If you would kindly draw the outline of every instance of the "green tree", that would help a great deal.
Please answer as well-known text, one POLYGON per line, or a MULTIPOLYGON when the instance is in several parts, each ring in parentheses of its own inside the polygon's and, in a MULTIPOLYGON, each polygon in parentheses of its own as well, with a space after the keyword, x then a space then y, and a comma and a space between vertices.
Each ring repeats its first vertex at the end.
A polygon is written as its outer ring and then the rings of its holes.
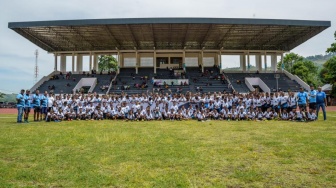
POLYGON ((319 81, 317 71, 318 69, 313 62, 307 60, 303 60, 295 63, 292 68, 292 74, 299 76, 303 81, 310 85, 314 85, 316 87, 319 83, 319 81))
MULTIPOLYGON (((330 48, 328 48, 326 52, 329 52, 327 53, 332 52, 336 52, 336 42, 332 43, 330 48)), ((334 34, 335 39, 336 41, 336 30, 334 34)))
POLYGON ((5 94, 1 92, 0 93, 0 99, 4 98, 5 96, 5 94))
POLYGON ((324 83, 327 83, 332 84, 336 82, 336 56, 333 57, 323 64, 323 67, 320 73, 321 78, 324 83))
POLYGON ((284 57, 283 64, 284 64, 282 67, 282 61, 278 62, 277 67, 279 68, 277 69, 282 69, 283 66, 284 68, 284 69, 293 74, 293 67, 295 63, 302 61, 304 61, 304 57, 301 56, 297 54, 293 53, 288 53, 290 54, 286 54, 284 57))
POLYGON ((98 62, 98 67, 100 71, 116 71, 118 68, 118 63, 116 58, 112 56, 103 55, 99 57, 98 62))

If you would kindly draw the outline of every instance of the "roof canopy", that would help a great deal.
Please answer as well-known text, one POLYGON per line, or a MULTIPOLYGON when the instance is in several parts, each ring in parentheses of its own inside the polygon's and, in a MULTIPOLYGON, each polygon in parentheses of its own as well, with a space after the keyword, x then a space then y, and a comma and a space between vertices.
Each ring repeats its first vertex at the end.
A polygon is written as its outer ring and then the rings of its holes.
POLYGON ((79 20, 44 21, 26 22, 9 22, 8 27, 48 52, 75 51, 122 50, 132 50, 136 49, 141 50, 165 49, 169 50, 180 49, 205 49, 250 50, 270 50, 289 51, 299 45, 331 26, 330 21, 285 20, 265 19, 240 19, 218 18, 124 18, 122 19, 101 19, 79 20))

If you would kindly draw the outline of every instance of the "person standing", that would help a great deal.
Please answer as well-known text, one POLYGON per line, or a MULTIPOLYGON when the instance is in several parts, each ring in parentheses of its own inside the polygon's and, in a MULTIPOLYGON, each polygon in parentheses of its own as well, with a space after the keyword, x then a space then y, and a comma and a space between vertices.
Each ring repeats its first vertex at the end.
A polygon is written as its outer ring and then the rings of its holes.
POLYGON ((318 87, 318 90, 316 94, 316 104, 317 110, 316 114, 318 118, 318 115, 320 107, 322 108, 324 120, 326 120, 326 109, 327 105, 326 96, 325 92, 323 92, 321 87, 318 87))
POLYGON ((22 123, 22 119, 24 108, 25 103, 24 98, 24 94, 25 90, 22 89, 18 95, 16 97, 17 104, 18 114, 17 119, 17 123, 22 123))
POLYGON ((306 107, 308 99, 308 94, 304 91, 302 87, 300 87, 300 90, 298 94, 297 95, 298 101, 298 105, 300 109, 302 109, 306 110, 306 107))
POLYGON ((41 115, 40 119, 41 117, 40 121, 45 120, 46 120, 47 115, 48 111, 48 93, 46 90, 43 95, 40 97, 41 105, 41 113, 40 117, 41 115))
POLYGON ((36 90, 34 96, 33 94, 33 99, 34 115, 34 121, 39 121, 40 114, 41 110, 41 102, 39 94, 39 90, 36 90))
POLYGON ((28 120, 31 107, 31 103, 30 92, 29 90, 26 90, 26 92, 24 96, 25 105, 24 108, 24 123, 29 123, 28 120))
POLYGON ((315 113, 316 107, 316 95, 317 91, 315 90, 313 85, 310 86, 309 99, 309 109, 312 109, 315 113))

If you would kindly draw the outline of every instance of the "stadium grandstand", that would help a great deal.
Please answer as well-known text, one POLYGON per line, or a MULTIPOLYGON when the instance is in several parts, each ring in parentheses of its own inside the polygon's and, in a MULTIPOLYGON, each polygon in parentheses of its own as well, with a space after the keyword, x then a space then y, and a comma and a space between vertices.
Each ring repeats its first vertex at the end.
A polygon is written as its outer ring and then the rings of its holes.
POLYGON ((309 86, 298 77, 284 70, 278 70, 277 62, 282 60, 283 55, 321 32, 330 26, 330 21, 286 20, 264 19, 205 18, 126 18, 122 19, 61 20, 57 21, 10 22, 8 27, 49 53, 54 55, 54 71, 40 80, 31 88, 32 92, 38 89, 43 91, 48 90, 55 94, 81 92, 96 92, 100 94, 126 92, 132 94, 144 92, 148 90, 157 92, 168 90, 179 93, 188 92, 230 92, 235 91, 244 93, 258 89, 266 92, 279 91, 297 91, 300 86, 309 91, 309 86), (98 67, 98 60, 100 55, 114 55, 118 61, 118 69, 114 72, 99 72, 98 67), (222 66, 224 56, 237 56, 240 60, 240 67, 236 71, 225 70, 222 66), (89 71, 83 71, 83 64, 89 64, 89 71), (254 70, 251 69, 251 56, 255 64, 254 70), (68 63, 72 63, 71 70, 66 69, 68 63), (88 62, 83 61, 84 57, 88 57, 88 62), (268 62, 271 66, 267 67, 268 62))

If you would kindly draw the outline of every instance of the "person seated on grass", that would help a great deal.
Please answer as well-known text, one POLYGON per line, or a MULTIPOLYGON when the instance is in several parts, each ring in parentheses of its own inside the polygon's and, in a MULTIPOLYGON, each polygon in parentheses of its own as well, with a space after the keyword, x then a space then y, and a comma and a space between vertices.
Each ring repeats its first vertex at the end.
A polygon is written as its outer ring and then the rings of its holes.
POLYGON ((154 119, 157 120, 162 120, 162 114, 159 109, 160 108, 155 108, 153 115, 154 119))
POLYGON ((306 117, 307 117, 307 121, 316 121, 317 120, 317 116, 315 112, 314 113, 314 109, 309 109, 309 112, 307 112, 306 117))
POLYGON ((287 109, 284 109, 281 114, 281 115, 280 119, 284 121, 290 120, 289 119, 289 112, 288 114, 287 109))
POLYGON ((256 117, 257 121, 261 121, 264 120, 264 113, 263 113, 261 108, 257 108, 257 114, 256 115, 257 119, 256 117))
POLYGON ((133 114, 133 110, 130 110, 130 111, 127 117, 127 121, 135 121, 136 119, 136 117, 134 113, 133 114))
POLYGON ((297 110, 295 117, 294 115, 294 120, 297 121, 301 121, 302 122, 306 120, 305 112, 304 112, 302 108, 300 108, 298 112, 297 110))
POLYGON ((240 120, 238 121, 247 120, 248 117, 246 111, 245 113, 244 108, 239 108, 238 120, 240 120))

